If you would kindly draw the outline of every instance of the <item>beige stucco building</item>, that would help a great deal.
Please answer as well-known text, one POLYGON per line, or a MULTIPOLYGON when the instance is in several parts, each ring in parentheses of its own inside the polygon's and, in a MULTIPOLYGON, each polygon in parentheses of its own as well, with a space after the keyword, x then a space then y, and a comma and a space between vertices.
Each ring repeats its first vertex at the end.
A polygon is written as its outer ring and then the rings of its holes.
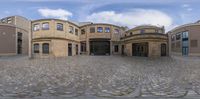
POLYGON ((32 38, 31 44, 32 46, 31 51, 33 56, 38 57, 46 57, 53 56, 58 57, 71 56, 78 55, 80 52, 79 48, 80 44, 79 35, 80 35, 80 31, 78 25, 68 21, 56 19, 42 19, 38 20, 32 21, 32 27, 31 40, 32 38))
POLYGON ((1 19, 0 24, 0 56, 5 55, 14 55, 23 54, 27 55, 28 53, 29 43, 29 39, 30 25, 30 21, 27 19, 23 17, 19 16, 9 16, 11 17, 6 17, 1 19))
POLYGON ((82 55, 122 55, 120 54, 131 56, 142 56, 151 57, 168 56, 168 37, 165 33, 165 31, 163 27, 150 26, 150 25, 136 27, 127 31, 122 27, 110 24, 98 23, 93 23, 89 22, 78 24, 68 21, 56 19, 41 19, 39 20, 32 21, 32 27, 31 40, 32 49, 31 47, 32 56, 37 57, 50 57, 48 56, 59 57, 72 56, 81 54, 82 55))
POLYGON ((121 54, 121 42, 120 38, 121 38, 124 32, 122 27, 121 27, 114 25, 110 24, 96 23, 89 23, 91 24, 87 24, 80 27, 81 34, 80 35, 81 54, 94 55, 108 55, 121 54))
POLYGON ((175 55, 192 56, 200 56, 200 21, 197 22, 189 24, 184 24, 186 25, 179 26, 173 29, 167 33, 169 36, 169 42, 170 46, 169 47, 169 51, 170 55, 175 55))
POLYGON ((59 57, 72 56, 81 54, 92 55, 105 55, 116 54, 120 54, 120 41, 121 35, 123 32, 121 28, 121 27, 109 24, 96 24, 92 23, 78 24, 68 21, 57 19, 41 19, 39 20, 35 20, 31 22, 32 26, 31 41, 32 49, 31 47, 32 56, 37 57, 50 57, 48 56, 59 57))
POLYGON ((7 55, 28 54, 35 57, 47 57, 51 56, 58 57, 72 56, 81 54, 82 55, 119 55, 136 56, 155 57, 173 55, 196 56, 200 56, 200 33, 199 35, 200 27, 200 21, 194 23, 188 24, 183 25, 173 29, 166 34, 164 27, 160 27, 149 25, 144 25, 133 28, 126 31, 123 27, 110 24, 98 23, 87 22, 77 23, 69 21, 57 19, 42 19, 31 21, 23 17, 19 16, 9 16, 1 19, 0 24, 0 45, 2 45, 0 48, 0 55, 7 55))
POLYGON ((144 26, 139 26, 134 28, 127 31, 126 31, 125 35, 122 39, 123 43, 122 47, 123 49, 123 54, 130 56, 137 56, 154 57, 167 56, 168 54, 168 37, 165 33, 165 31, 164 27, 159 27, 148 25, 142 25, 144 26))

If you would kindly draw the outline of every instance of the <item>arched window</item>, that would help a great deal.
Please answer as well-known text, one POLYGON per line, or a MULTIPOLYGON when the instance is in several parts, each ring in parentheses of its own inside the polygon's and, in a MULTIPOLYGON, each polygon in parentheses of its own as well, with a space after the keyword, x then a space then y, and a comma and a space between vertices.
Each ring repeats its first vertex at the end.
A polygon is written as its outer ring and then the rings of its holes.
POLYGON ((42 46, 43 55, 44 54, 49 54, 49 44, 48 43, 44 43, 42 46))
POLYGON ((39 44, 37 43, 35 44, 34 45, 34 53, 39 53, 39 44))

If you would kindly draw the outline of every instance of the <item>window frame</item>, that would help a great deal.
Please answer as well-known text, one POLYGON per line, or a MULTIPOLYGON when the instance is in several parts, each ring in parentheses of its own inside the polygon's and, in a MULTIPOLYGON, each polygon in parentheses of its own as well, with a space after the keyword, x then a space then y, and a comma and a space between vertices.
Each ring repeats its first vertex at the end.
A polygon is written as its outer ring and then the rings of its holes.
POLYGON ((79 31, 76 27, 75 30, 75 35, 79 36, 77 35, 79 35, 79 31))
POLYGON ((40 29, 40 25, 41 24, 37 23, 33 25, 33 31, 39 31, 40 29))
POLYGON ((110 27, 105 27, 105 31, 104 29, 105 33, 110 33, 111 31, 110 27), (109 28, 109 32, 108 30, 109 28))
POLYGON ((189 42, 187 41, 182 41, 182 47, 188 47, 189 46, 189 42))
POLYGON ((1 19, 2 24, 3 23, 6 23, 7 20, 4 18, 5 19, 1 19))
POLYGON ((87 34, 86 33, 85 29, 81 29, 81 35, 87 34))
POLYGON ((49 24, 49 22, 45 22, 43 23, 42 24, 42 30, 49 30, 50 29, 49 24), (48 24, 48 28, 43 27, 45 26, 43 25, 48 24))
POLYGON ((40 44, 39 43, 36 43, 33 45, 33 51, 36 54, 40 53, 40 44), (36 46, 37 45, 37 47, 36 46), (37 48, 37 47, 39 47, 37 48), (37 50, 36 50, 37 49, 37 50))
POLYGON ((176 40, 181 40, 181 33, 180 32, 176 34, 176 40))
POLYGON ((74 27, 73 26, 69 26, 69 33, 73 34, 74 32, 74 27))
POLYGON ((96 32, 96 28, 94 27, 90 27, 90 33, 95 33, 96 32))
POLYGON ((10 23, 8 24, 12 23, 12 17, 8 17, 7 19, 7 23, 10 23))
POLYGON ((99 33, 103 33, 103 27, 97 27, 97 32, 99 33))
POLYGON ((183 33, 182 31, 182 39, 185 39, 189 38, 189 32, 188 31, 184 31, 183 33))
POLYGON ((50 48, 50 44, 48 43, 43 43, 42 46, 42 54, 49 54, 50 53, 50 49, 49 48, 50 48), (46 48, 45 50, 45 45, 48 45, 48 50, 46 48), (47 51, 47 52, 46 53, 46 51, 47 51))
POLYGON ((176 35, 172 35, 171 38, 172 41, 175 41, 176 37, 176 35))
POLYGON ((64 31, 64 27, 63 23, 57 23, 56 25, 56 29, 59 31, 64 31), (57 27, 60 25, 62 27, 57 27))

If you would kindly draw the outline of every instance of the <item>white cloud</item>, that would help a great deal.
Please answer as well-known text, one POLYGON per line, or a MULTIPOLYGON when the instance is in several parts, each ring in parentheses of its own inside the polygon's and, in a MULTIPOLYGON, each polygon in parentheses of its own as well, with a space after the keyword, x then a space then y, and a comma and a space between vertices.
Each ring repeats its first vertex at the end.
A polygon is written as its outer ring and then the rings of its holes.
POLYGON ((145 24, 161 26, 170 27, 172 26, 173 22, 172 18, 165 13, 157 10, 153 10, 149 9, 150 10, 140 9, 134 9, 126 12, 117 13, 114 11, 104 11, 96 13, 90 14, 92 15, 87 16, 86 20, 89 21, 98 22, 111 23, 113 24, 127 26, 131 28, 139 25, 143 25, 145 24))
POLYGON ((188 4, 183 4, 182 6, 185 10, 190 11, 194 10, 189 6, 191 5, 188 4))
POLYGON ((72 13, 66 10, 62 9, 55 9, 43 8, 45 9, 42 8, 40 9, 38 9, 38 11, 41 15, 42 16, 46 18, 57 18, 66 20, 73 15, 72 13))
POLYGON ((187 11, 192 11, 194 9, 190 8, 187 8, 187 11))
POLYGON ((182 7, 187 8, 191 6, 188 4, 183 4, 182 7))

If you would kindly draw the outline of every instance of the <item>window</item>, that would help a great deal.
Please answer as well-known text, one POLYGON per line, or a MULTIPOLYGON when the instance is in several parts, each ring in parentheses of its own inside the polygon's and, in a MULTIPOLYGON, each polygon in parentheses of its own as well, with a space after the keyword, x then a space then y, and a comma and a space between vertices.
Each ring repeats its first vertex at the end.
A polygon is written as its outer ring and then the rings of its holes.
POLYGON ((118 52, 119 48, 118 49, 118 45, 115 45, 114 47, 114 51, 117 52, 118 52))
POLYGON ((82 35, 85 34, 85 29, 81 29, 81 33, 82 35))
POLYGON ((39 44, 37 43, 35 44, 34 45, 34 53, 39 53, 39 44))
POLYGON ((12 18, 10 17, 11 18, 7 18, 7 23, 12 23, 12 18))
POLYGON ((95 27, 90 27, 90 33, 95 33, 95 27))
POLYGON ((188 32, 183 32, 182 35, 183 40, 184 39, 188 39, 188 32))
POLYGON ((171 37, 172 41, 175 41, 175 36, 173 34, 171 37))
POLYGON ((192 48, 193 47, 198 47, 198 40, 191 40, 190 44, 192 48))
POLYGON ((132 31, 131 33, 130 31, 130 35, 133 35, 132 31))
POLYGON ((49 30, 49 23, 43 23, 42 26, 42 30, 49 30))
POLYGON ((10 21, 13 19, 10 17, 8 18, 6 19, 10 21))
POLYGON ((102 33, 103 32, 103 28, 102 27, 98 27, 97 30, 97 32, 102 33))
POLYGON ((44 54, 49 54, 49 44, 48 43, 44 43, 42 46, 43 55, 44 54))
POLYGON ((141 34, 145 33, 145 31, 146 30, 142 29, 140 31, 141 34))
POLYGON ((177 34, 176 35, 176 40, 180 40, 181 36, 181 34, 179 33, 177 34))
POLYGON ((2 19, 1 21, 2 23, 6 23, 6 19, 2 19))
POLYGON ((7 23, 9 23, 9 24, 13 22, 10 20, 8 20, 7 23))
POLYGON ((110 33, 110 28, 109 27, 105 27, 105 33, 110 33))
POLYGON ((182 41, 182 46, 184 47, 188 47, 188 41, 182 41))
POLYGON ((33 30, 35 31, 39 31, 40 29, 40 28, 39 24, 34 24, 33 30))
POLYGON ((78 35, 78 29, 75 29, 75 35, 79 36, 78 35))
POLYGON ((75 29, 71 26, 69 26, 69 33, 72 33, 73 35, 74 30, 75 29))
POLYGON ((8 23, 12 23, 12 21, 8 21, 8 23))
POLYGON ((59 23, 57 23, 57 30, 63 31, 63 24, 59 23))
POLYGON ((115 29, 115 33, 114 31, 115 34, 119 34, 119 29, 115 29))

